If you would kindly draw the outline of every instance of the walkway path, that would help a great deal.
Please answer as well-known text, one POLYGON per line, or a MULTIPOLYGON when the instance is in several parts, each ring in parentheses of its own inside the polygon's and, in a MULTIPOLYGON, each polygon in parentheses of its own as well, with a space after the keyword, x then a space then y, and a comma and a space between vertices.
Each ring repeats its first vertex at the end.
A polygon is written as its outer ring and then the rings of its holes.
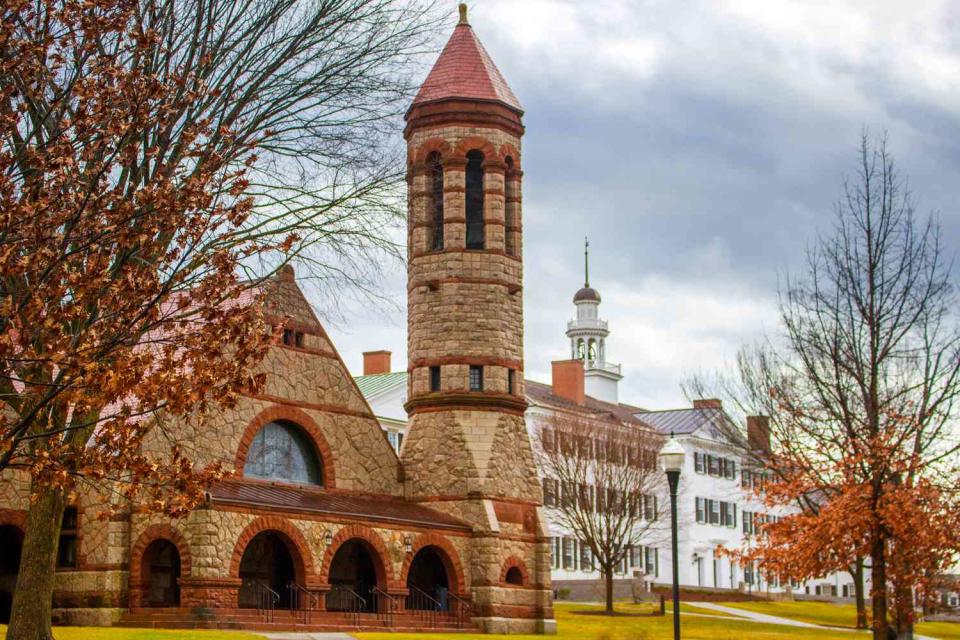
POLYGON ((354 636, 345 633, 335 632, 288 632, 284 633, 265 633, 264 636, 270 640, 355 640, 354 636))
MULTIPOLYGON (((868 633, 867 631, 848 628, 827 626, 766 614, 725 606, 710 602, 695 602, 694 605, 699 608, 708 609, 738 617, 743 620, 747 620, 760 623, 838 631, 845 631, 853 633, 868 633)), ((936 640, 935 638, 914 634, 914 640, 936 640)))

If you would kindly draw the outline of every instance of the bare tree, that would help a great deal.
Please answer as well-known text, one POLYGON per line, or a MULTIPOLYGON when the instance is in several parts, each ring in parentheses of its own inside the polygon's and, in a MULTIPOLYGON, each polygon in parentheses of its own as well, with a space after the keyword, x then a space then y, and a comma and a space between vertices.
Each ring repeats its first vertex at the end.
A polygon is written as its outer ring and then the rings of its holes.
POLYGON ((687 384, 693 394, 718 384, 750 411, 770 415, 774 454, 766 465, 784 479, 770 499, 801 505, 801 513, 771 527, 770 541, 762 553, 777 559, 789 572, 801 574, 843 565, 862 572, 862 558, 870 558, 874 638, 887 639, 889 608, 899 637, 911 638, 914 597, 928 590, 929 577, 948 565, 960 546, 956 517, 960 508, 956 403, 960 390, 960 331, 955 288, 936 219, 915 220, 912 196, 897 171, 884 138, 874 144, 865 132, 861 140, 856 178, 848 183, 837 206, 834 233, 820 237, 808 252, 806 272, 802 278, 787 278, 780 299, 782 334, 740 352, 734 373, 687 384))
POLYGON ((657 468, 657 455, 664 439, 655 432, 637 425, 626 425, 611 417, 554 412, 537 418, 534 437, 539 465, 545 477, 545 503, 555 509, 555 517, 560 526, 589 547, 604 577, 606 612, 613 613, 613 578, 615 569, 626 561, 631 550, 651 541, 651 536, 662 529, 659 513, 659 497, 663 492, 665 475, 657 468))

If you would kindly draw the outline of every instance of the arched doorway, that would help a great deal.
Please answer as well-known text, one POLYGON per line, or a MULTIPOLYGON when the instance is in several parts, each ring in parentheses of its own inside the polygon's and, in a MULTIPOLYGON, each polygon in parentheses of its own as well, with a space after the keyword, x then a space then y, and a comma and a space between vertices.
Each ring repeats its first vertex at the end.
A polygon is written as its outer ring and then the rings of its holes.
POLYGON ((242 556, 238 576, 244 581, 239 596, 239 606, 243 608, 253 608, 257 606, 258 598, 254 583, 266 586, 278 595, 277 606, 282 607, 289 607, 290 597, 289 584, 297 579, 294 561, 286 542, 281 533, 274 531, 261 531, 249 542, 242 556))
POLYGON ((143 554, 141 574, 144 578, 146 583, 146 593, 143 605, 149 607, 178 607, 180 602, 180 594, 178 581, 181 574, 181 563, 180 554, 174 543, 169 540, 163 538, 152 541, 143 554))
POLYGON ((0 623, 7 623, 11 612, 12 602, 20 564, 23 538, 23 533, 18 527, 11 525, 2 525, 0 529, 0 567, 0 623))
POLYGON ((373 595, 373 588, 378 586, 378 573, 373 554, 364 541, 352 538, 341 545, 331 561, 329 573, 329 582, 332 587, 326 598, 326 609, 333 611, 354 610, 375 611, 375 599, 373 595))
POLYGON ((407 599, 407 609, 431 609, 448 610, 448 595, 450 587, 450 579, 442 552, 438 547, 430 545, 422 548, 418 551, 411 562, 407 577, 407 587, 410 592, 407 599))

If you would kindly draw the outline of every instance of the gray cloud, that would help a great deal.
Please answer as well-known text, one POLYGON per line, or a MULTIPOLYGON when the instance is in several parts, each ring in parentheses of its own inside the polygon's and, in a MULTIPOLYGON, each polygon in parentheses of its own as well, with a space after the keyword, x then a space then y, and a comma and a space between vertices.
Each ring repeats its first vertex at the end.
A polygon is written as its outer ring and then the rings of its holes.
MULTIPOLYGON (((852 172, 860 127, 889 132, 892 148, 916 195, 920 212, 939 211, 950 248, 960 241, 957 188, 960 165, 960 9, 948 2, 689 2, 566 2, 487 0, 471 6, 471 22, 526 109, 523 157, 527 376, 549 381, 549 360, 568 356, 564 322, 574 313, 570 298, 582 281, 582 236, 592 237, 591 281, 603 294, 602 314, 612 325, 608 356, 625 364, 622 400, 656 408, 683 403, 678 384, 686 371, 719 366, 733 355, 738 345, 774 328, 777 272, 801 269, 804 248, 817 231, 827 231, 844 174, 852 172)), ((362 349, 392 348, 397 366, 405 366, 405 317, 402 308, 379 313, 358 305, 346 321, 328 328, 349 365, 358 371, 362 349)), ((395 273, 385 284, 399 306, 405 293, 402 273, 395 273)))

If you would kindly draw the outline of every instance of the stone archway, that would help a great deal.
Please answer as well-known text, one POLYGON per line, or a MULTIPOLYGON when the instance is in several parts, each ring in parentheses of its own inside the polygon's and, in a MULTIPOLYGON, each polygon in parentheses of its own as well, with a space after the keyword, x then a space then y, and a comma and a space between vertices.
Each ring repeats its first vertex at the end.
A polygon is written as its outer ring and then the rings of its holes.
POLYGON ((358 609, 362 611, 376 611, 376 598, 373 592, 374 588, 386 589, 385 572, 382 559, 375 548, 362 538, 352 538, 341 544, 333 555, 328 571, 328 579, 331 589, 326 598, 326 609, 332 611, 358 609))
POLYGON ((440 548, 432 545, 428 545, 421 548, 413 557, 407 572, 406 585, 409 592, 406 604, 407 610, 417 610, 432 609, 447 610, 449 600, 448 596, 452 578, 448 573, 447 566, 450 562, 445 562, 444 553, 440 548))
POLYGON ((290 584, 294 582, 302 584, 304 573, 303 564, 295 544, 282 532, 274 530, 264 530, 253 536, 246 545, 241 556, 238 569, 239 578, 243 581, 238 598, 238 605, 242 608, 255 608, 258 604, 258 590, 265 588, 276 594, 276 605, 280 607, 289 607, 291 600, 290 584))
POLYGON ((23 537, 23 531, 15 525, 7 524, 0 526, 0 549, 4 550, 0 556, 0 623, 7 623, 11 612, 12 602, 20 565, 23 537))
POLYGON ((149 607, 179 607, 180 603, 179 581, 182 569, 180 554, 176 546, 172 541, 162 538, 158 538, 151 542, 144 551, 141 562, 141 578, 143 582, 143 599, 142 606, 149 607))

